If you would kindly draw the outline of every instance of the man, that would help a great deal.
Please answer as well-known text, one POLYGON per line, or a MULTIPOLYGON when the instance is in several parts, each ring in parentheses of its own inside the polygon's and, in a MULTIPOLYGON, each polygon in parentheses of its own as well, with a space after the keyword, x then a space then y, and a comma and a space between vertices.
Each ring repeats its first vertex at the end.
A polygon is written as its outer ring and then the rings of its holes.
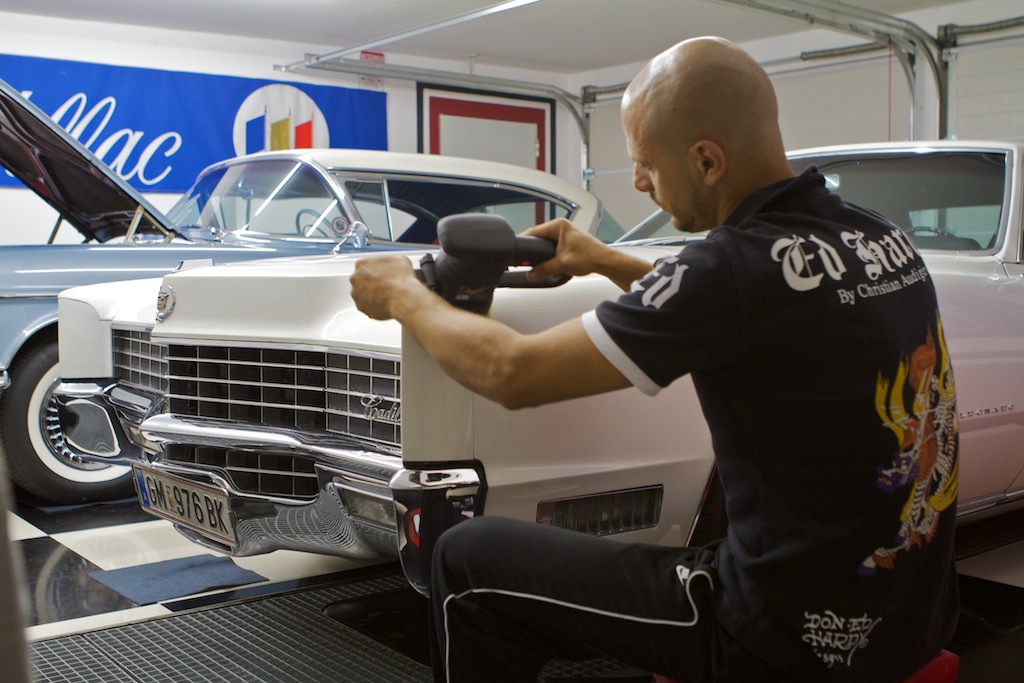
POLYGON ((729 522, 728 538, 711 548, 684 549, 626 544, 526 523, 483 517, 448 530, 435 549, 431 601, 438 635, 438 675, 452 681, 531 680, 548 658, 608 655, 686 681, 899 681, 935 657, 954 631, 958 608, 952 546, 956 491, 957 429, 953 380, 932 283, 920 257, 904 234, 876 214, 844 203, 814 170, 792 178, 778 127, 776 98, 767 75, 744 51, 720 38, 686 40, 653 59, 623 95, 622 116, 637 189, 650 195, 684 232, 713 228, 707 238, 650 267, 558 220, 536 227, 532 234, 558 239, 557 256, 534 269, 534 275, 601 273, 630 291, 575 320, 536 335, 522 335, 492 320, 453 309, 418 283, 405 256, 361 261, 352 281, 353 300, 371 317, 402 322, 445 371, 471 389, 512 409, 636 386, 649 394, 690 373, 712 434, 729 522))

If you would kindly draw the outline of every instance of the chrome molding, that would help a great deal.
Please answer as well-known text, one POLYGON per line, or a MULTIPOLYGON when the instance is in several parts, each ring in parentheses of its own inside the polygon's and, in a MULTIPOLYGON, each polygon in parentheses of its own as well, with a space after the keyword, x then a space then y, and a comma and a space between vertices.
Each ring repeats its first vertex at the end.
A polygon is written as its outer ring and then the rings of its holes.
POLYGON ((486 489, 481 472, 470 467, 455 466, 448 468, 401 469, 391 479, 389 486, 393 494, 398 538, 398 551, 403 570, 411 586, 423 595, 428 595, 431 560, 435 543, 446 530, 462 521, 482 514, 486 489))
POLYGON ((144 460, 144 447, 133 434, 135 427, 154 406, 153 399, 136 394, 134 388, 124 389, 113 378, 59 383, 53 390, 54 407, 59 425, 70 425, 63 428, 62 449, 68 450, 68 456, 83 463, 122 464, 144 460), (102 449, 97 446, 102 443, 108 446, 102 449))
POLYGON ((403 469, 397 472, 390 482, 389 487, 394 491, 414 491, 456 489, 467 486, 472 487, 479 487, 481 483, 479 474, 473 468, 455 468, 451 469, 403 469))
POLYGON ((161 414, 147 418, 140 427, 146 438, 158 444, 182 444, 245 449, 274 450, 307 454, 319 460, 348 463, 360 468, 370 468, 374 471, 397 472, 401 463, 397 457, 368 450, 355 439, 333 436, 329 439, 310 435, 294 430, 285 432, 279 428, 224 420, 208 420, 161 414), (341 439, 351 442, 351 446, 338 445, 341 439))

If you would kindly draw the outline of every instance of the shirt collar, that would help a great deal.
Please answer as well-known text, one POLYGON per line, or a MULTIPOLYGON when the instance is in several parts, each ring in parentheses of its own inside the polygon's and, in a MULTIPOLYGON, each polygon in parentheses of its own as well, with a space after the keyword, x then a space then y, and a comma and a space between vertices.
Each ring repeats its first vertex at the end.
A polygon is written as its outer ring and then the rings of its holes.
POLYGON ((812 165, 797 176, 773 183, 756 191, 743 200, 722 224, 736 227, 755 214, 769 207, 780 208, 791 202, 803 203, 811 198, 829 193, 825 185, 825 179, 812 165))

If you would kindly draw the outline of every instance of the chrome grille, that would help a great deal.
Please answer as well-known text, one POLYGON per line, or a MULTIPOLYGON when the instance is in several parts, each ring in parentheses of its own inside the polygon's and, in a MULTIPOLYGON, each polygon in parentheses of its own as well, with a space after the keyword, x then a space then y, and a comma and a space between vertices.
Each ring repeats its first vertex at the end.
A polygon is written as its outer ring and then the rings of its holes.
POLYGON ((315 498, 319 489, 314 463, 309 459, 292 455, 177 444, 167 444, 164 449, 164 459, 172 462, 196 465, 213 466, 222 470, 240 491, 291 498, 315 498))
POLYGON ((170 412, 177 415, 215 418, 309 431, 316 431, 347 435, 397 450, 401 443, 400 361, 343 352, 266 348, 172 345, 168 347, 170 412))
POLYGON ((112 333, 112 347, 115 378, 128 385, 156 391, 164 395, 169 391, 168 374, 168 366, 166 358, 167 345, 151 342, 149 331, 114 329, 112 333))

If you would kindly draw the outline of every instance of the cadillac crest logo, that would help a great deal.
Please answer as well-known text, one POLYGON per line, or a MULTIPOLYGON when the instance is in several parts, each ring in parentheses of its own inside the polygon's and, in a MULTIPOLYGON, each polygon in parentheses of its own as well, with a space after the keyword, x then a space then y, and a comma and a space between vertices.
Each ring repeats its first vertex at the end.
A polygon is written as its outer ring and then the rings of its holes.
POLYGON ((233 125, 233 146, 237 155, 267 150, 298 149, 317 147, 330 147, 329 127, 324 115, 314 100, 304 91, 291 85, 276 83, 263 86, 252 92, 239 107, 233 125))
POLYGON ((173 311, 175 306, 175 296, 173 288, 168 285, 162 284, 158 293, 156 308, 156 320, 161 322, 167 319, 173 311))

